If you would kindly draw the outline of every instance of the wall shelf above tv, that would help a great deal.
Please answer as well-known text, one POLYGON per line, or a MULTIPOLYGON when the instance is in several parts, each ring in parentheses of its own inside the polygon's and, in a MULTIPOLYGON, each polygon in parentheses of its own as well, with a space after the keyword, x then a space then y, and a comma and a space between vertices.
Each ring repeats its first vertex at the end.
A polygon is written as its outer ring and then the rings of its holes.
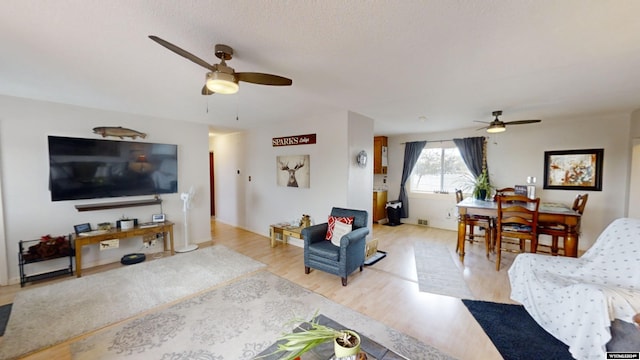
POLYGON ((153 198, 155 199, 141 200, 125 201, 102 203, 89 204, 75 205, 78 212, 88 211, 101 210, 119 208, 132 207, 152 205, 161 204, 163 199, 157 199, 153 198))

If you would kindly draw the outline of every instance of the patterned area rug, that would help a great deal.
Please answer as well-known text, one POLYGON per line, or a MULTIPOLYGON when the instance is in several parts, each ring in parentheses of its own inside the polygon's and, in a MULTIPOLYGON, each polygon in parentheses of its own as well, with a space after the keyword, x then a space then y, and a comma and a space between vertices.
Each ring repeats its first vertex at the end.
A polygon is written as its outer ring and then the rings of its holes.
POLYGON ((225 360, 252 359, 276 341, 280 334, 290 331, 298 322, 292 323, 293 318, 310 318, 317 312, 324 314, 338 322, 367 336, 385 346, 413 360, 430 359, 452 359, 439 351, 374 320, 271 273, 264 271, 237 280, 232 283, 158 311, 102 331, 73 344, 71 350, 74 359, 154 359, 175 360, 198 359, 225 360))
POLYGON ((264 267, 265 265, 219 244, 192 252, 120 268, 105 272, 73 279, 45 286, 22 291, 16 296, 7 328, 0 349, 0 359, 10 359, 58 343, 131 317, 163 304, 171 303, 206 290, 220 284, 264 267))
POLYGON ((462 272, 453 261, 451 252, 443 245, 429 243, 418 241, 414 245, 415 258, 419 288, 421 292, 426 292, 449 296, 464 299, 472 299, 474 298, 463 277, 462 272))

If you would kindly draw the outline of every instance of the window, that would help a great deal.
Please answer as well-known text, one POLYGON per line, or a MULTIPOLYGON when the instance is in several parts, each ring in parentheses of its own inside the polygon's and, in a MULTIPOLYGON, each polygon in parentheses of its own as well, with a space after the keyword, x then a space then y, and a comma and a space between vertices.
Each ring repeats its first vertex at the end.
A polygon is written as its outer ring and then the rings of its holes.
POLYGON ((473 177, 464 163, 457 147, 453 146, 451 147, 429 148, 423 149, 411 175, 409 184, 410 192, 417 193, 453 193, 456 189, 463 188, 473 177))

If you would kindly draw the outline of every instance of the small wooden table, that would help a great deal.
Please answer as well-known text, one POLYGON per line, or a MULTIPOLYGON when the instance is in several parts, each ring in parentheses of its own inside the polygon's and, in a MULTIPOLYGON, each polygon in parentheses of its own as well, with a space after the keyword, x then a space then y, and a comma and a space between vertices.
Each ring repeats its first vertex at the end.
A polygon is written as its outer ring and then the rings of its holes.
POLYGON ((301 230, 302 232, 303 227, 298 227, 292 226, 287 223, 281 223, 277 224, 270 225, 271 248, 276 246, 276 241, 278 241, 277 234, 280 234, 282 239, 282 243, 285 244, 287 243, 287 238, 290 236, 298 239, 302 239, 301 230))
MULTIPOLYGON (((540 203, 539 210, 539 222, 560 223, 565 224, 568 228, 568 235, 565 241, 565 256, 573 257, 577 257, 578 243, 578 230, 581 219, 581 214, 564 204, 554 203, 540 203)), ((497 215, 497 203, 493 201, 477 200, 469 196, 457 204, 459 216, 458 217, 458 245, 460 261, 463 262, 465 254, 465 249, 466 226, 465 221, 468 215, 481 215, 495 218, 497 215)))
POLYGON ((173 235, 173 227, 174 223, 168 221, 151 227, 135 227, 131 229, 124 230, 118 229, 113 229, 103 233, 93 235, 81 236, 75 236, 75 261, 77 278, 82 276, 82 247, 86 245, 99 243, 102 241, 116 239, 123 239, 160 233, 164 234, 163 238, 165 251, 170 250, 173 256, 175 253, 173 235))

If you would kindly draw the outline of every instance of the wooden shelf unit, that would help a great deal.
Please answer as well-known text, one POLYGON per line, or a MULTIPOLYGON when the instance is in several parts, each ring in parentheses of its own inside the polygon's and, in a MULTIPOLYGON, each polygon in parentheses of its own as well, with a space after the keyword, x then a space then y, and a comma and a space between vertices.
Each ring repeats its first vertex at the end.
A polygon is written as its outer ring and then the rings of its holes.
POLYGON ((124 201, 104 203, 87 204, 79 205, 75 206, 78 212, 99 210, 130 207, 143 206, 161 204, 163 199, 157 199, 153 198, 155 199, 140 200, 124 201))

